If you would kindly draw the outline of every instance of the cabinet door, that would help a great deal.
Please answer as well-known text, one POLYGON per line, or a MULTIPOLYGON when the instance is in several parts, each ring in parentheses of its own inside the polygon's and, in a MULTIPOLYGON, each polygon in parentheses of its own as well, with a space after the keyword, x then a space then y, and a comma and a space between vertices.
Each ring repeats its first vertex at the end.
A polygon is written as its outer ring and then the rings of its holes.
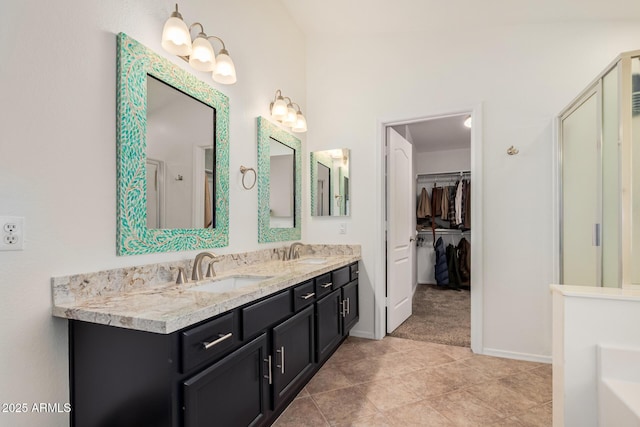
POLYGON ((341 289, 337 289, 322 299, 318 301, 316 305, 317 315, 317 342, 318 362, 324 361, 332 352, 334 348, 338 346, 342 338, 342 334, 341 289))
POLYGON ((354 280, 346 285, 342 288, 343 308, 343 335, 348 335, 349 331, 357 322, 359 318, 358 293, 358 281, 354 280))
POLYGON ((269 358, 267 354, 267 343, 266 334, 262 334, 252 341, 200 373, 183 382, 185 427, 200 427, 216 425, 223 426, 242 426, 257 425, 263 421, 267 412, 268 381, 269 358))
POLYGON ((314 341, 314 307, 310 306, 273 329, 273 348, 272 352, 273 368, 274 408, 298 391, 299 387, 307 378, 314 366, 314 352, 315 348, 314 341))

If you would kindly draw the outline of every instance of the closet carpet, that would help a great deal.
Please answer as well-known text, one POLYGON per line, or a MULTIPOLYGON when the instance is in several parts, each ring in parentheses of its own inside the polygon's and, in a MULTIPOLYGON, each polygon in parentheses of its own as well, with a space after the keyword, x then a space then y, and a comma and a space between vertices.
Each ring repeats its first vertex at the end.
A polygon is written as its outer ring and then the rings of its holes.
POLYGON ((389 336, 427 342, 466 347, 470 347, 470 290, 464 290, 460 291, 440 288, 435 285, 419 284, 413 298, 412 315, 389 336))

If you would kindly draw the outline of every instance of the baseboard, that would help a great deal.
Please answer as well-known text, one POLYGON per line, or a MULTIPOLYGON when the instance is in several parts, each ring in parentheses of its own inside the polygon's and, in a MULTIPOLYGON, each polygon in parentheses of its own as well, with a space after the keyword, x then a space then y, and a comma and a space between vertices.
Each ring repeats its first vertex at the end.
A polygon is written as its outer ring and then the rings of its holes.
POLYGON ((552 357, 550 356, 532 354, 515 352, 501 350, 488 348, 484 348, 482 354, 490 356, 513 359, 520 360, 543 363, 552 364, 552 357))
POLYGON ((374 339, 375 339, 375 337, 373 333, 368 331, 364 331, 352 329, 349 334, 351 336, 359 338, 374 339))

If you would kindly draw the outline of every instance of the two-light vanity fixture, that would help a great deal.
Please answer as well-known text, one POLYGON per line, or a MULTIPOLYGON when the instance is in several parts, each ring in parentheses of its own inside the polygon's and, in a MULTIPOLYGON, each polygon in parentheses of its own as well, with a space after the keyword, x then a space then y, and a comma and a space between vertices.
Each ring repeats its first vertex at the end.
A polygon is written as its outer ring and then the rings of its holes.
POLYGON ((289 97, 283 97, 280 89, 275 92, 274 100, 270 105, 271 117, 277 121, 288 127, 294 132, 302 133, 307 131, 307 125, 306 120, 298 104, 293 102, 289 97))
POLYGON ((213 81, 224 84, 233 84, 237 81, 234 63, 230 57, 223 40, 216 36, 207 36, 201 23, 196 22, 189 26, 184 22, 176 4, 176 9, 167 20, 164 25, 161 45, 168 52, 178 56, 189 63, 195 70, 206 72, 212 72, 213 81), (222 48, 216 56, 210 39, 218 40, 222 44, 222 48), (197 26, 201 29, 192 42, 191 36, 191 30, 197 26))

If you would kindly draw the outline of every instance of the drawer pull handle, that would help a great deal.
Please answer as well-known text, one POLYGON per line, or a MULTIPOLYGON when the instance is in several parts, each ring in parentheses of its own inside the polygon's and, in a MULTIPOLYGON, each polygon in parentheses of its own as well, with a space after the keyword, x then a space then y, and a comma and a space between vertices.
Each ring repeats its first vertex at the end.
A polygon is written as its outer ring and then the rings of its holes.
POLYGON ((281 368, 281 374, 285 375, 285 347, 283 346, 281 346, 280 350, 276 350, 276 352, 281 354, 281 364, 276 366, 281 368))
POLYGON ((312 293, 307 294, 300 297, 301 299, 306 300, 313 297, 314 295, 315 297, 315 293, 312 292, 312 293))
POLYGON ((231 333, 223 334, 219 334, 219 338, 213 341, 209 342, 202 342, 204 349, 207 350, 220 343, 232 337, 233 334, 230 332, 231 333))
POLYGON ((263 361, 268 363, 268 375, 264 375, 264 378, 267 379, 269 384, 272 384, 272 358, 269 354, 268 359, 263 359, 265 360, 263 361))
POLYGON ((348 316, 350 313, 350 298, 347 298, 346 301, 347 305, 346 312, 348 316))
POLYGON ((321 288, 327 288, 332 286, 332 282, 328 282, 322 285, 321 284, 321 288))

